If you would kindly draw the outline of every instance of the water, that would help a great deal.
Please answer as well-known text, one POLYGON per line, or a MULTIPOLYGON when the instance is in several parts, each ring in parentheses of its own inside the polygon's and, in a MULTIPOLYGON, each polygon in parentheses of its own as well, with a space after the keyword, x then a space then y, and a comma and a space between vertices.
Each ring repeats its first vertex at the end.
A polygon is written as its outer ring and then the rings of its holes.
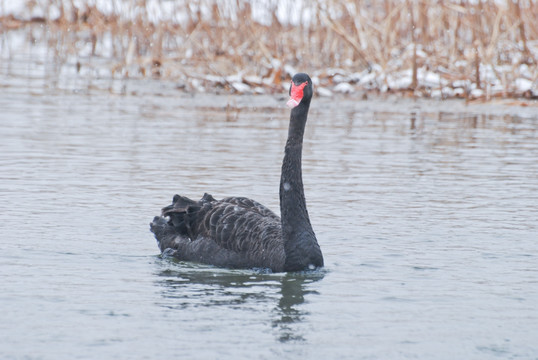
POLYGON ((305 189, 311 219, 325 257, 326 269, 308 274, 266 274, 254 271, 219 269, 160 258, 148 224, 177 192, 197 199, 206 191, 219 198, 231 195, 249 196, 278 211, 278 181, 288 119, 284 96, 244 97, 201 95, 190 97, 176 90, 172 84, 150 80, 87 80, 67 66, 61 69, 24 58, 1 62, 0 135, 0 357, 4 359, 151 359, 158 358, 279 359, 444 359, 538 359, 538 138, 534 109, 401 100, 314 99, 305 138, 303 166, 305 189))

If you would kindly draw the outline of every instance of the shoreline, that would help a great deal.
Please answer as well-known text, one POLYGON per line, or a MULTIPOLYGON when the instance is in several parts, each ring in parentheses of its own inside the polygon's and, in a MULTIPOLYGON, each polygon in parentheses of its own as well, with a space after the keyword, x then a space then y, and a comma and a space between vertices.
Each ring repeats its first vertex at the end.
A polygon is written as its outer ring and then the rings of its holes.
MULTIPOLYGON (((121 76, 112 73, 107 65, 110 60, 91 57, 80 59, 72 59, 56 64, 53 56, 39 42, 29 45, 19 38, 18 44, 23 46, 14 51, 11 58, 4 57, 0 62, 0 73, 5 75, 1 84, 2 88, 19 87, 36 95, 61 95, 84 94, 90 96, 128 96, 140 97, 155 96, 165 99, 175 99, 178 107, 196 107, 209 110, 228 111, 233 117, 236 112, 246 109, 261 111, 265 109, 286 111, 285 105, 289 83, 284 81, 278 85, 270 84, 264 92, 239 92, 232 88, 220 85, 215 87, 213 82, 208 81, 196 91, 187 86, 182 79, 169 79, 165 77, 121 76)), ((352 112, 418 113, 431 112, 442 112, 472 115, 505 115, 535 118, 538 105, 538 100, 518 98, 494 98, 487 101, 483 98, 478 99, 417 97, 405 91, 399 92, 383 92, 365 89, 346 93, 334 92, 329 95, 324 94, 314 85, 316 103, 312 111, 321 113, 339 108, 344 108, 352 112)))
MULTIPOLYGON (((180 4, 164 4, 150 0, 143 0, 136 5, 120 0, 116 1, 118 7, 104 11, 97 2, 92 5, 75 5, 72 1, 60 0, 60 2, 38 4, 24 16, 22 10, 11 13, 5 9, 0 24, 2 61, 14 61, 21 50, 55 63, 50 66, 94 83, 108 78, 109 82, 148 79, 174 81, 177 89, 189 93, 242 94, 277 94, 287 90, 287 84, 295 72, 307 72, 312 77, 318 97, 393 97, 436 100, 461 99, 468 103, 482 102, 534 106, 538 97, 538 39, 532 38, 538 31, 532 12, 538 12, 538 3, 530 2, 524 10, 510 1, 506 3, 471 4, 451 2, 444 4, 387 2, 364 9, 343 9, 338 18, 331 18, 328 10, 317 7, 307 9, 312 12, 309 24, 292 25, 278 18, 279 8, 264 9, 274 17, 269 24, 261 24, 247 1, 237 0, 235 11, 226 10, 208 0, 200 0, 200 6, 207 12, 196 13, 180 4), (384 33, 373 24, 359 24, 352 22, 366 15, 385 21, 384 33), (174 12, 156 22, 155 13, 165 14, 166 6, 173 6, 174 12), (435 23, 424 18, 424 14, 440 15, 444 22, 435 23), (408 10, 409 19, 396 15, 395 10, 408 10), (483 27, 477 35, 476 20, 483 27), (496 34, 488 34, 487 29, 497 30, 496 34), (474 15, 478 9, 482 12, 478 18, 474 15), (393 45, 390 49, 382 49, 387 44, 393 45)), ((331 8, 340 9, 342 1, 330 0, 331 8)))

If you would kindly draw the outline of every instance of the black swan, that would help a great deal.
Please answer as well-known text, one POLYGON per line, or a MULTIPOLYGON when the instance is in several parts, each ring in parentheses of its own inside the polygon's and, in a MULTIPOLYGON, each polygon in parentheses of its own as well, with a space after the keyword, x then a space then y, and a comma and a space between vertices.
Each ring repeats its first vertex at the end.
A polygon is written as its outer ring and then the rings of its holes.
POLYGON ((260 203, 244 197, 229 197, 218 201, 207 193, 197 202, 183 196, 175 195, 172 204, 162 209, 162 215, 154 218, 150 225, 162 253, 184 261, 191 261, 231 268, 256 268, 269 269, 275 272, 308 270, 323 267, 323 257, 308 216, 303 188, 301 164, 303 136, 313 90, 311 78, 306 74, 300 73, 293 77, 289 93, 291 98, 287 103, 291 110, 288 138, 286 143, 280 182, 280 202, 281 218, 260 203))

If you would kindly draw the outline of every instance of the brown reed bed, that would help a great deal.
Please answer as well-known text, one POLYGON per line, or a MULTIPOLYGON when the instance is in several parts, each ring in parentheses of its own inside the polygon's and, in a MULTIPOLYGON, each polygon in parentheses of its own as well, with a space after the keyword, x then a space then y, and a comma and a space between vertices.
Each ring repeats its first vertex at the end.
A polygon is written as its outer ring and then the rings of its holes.
POLYGON ((7 32, 40 24, 47 44, 60 62, 75 59, 78 69, 94 65, 87 59, 106 59, 112 77, 159 77, 181 82, 187 91, 271 92, 281 90, 282 82, 288 80, 292 72, 299 70, 314 74, 321 95, 329 95, 335 92, 365 92, 398 93, 416 96, 453 97, 488 99, 496 97, 538 98, 538 0, 477 1, 463 0, 412 0, 356 1, 336 0, 303 2, 301 9, 287 1, 206 0, 163 2, 155 0, 124 1, 120 6, 116 1, 106 9, 95 0, 82 5, 72 0, 25 0, 29 14, 43 14, 34 18, 6 15, 1 18, 0 32, 7 32))

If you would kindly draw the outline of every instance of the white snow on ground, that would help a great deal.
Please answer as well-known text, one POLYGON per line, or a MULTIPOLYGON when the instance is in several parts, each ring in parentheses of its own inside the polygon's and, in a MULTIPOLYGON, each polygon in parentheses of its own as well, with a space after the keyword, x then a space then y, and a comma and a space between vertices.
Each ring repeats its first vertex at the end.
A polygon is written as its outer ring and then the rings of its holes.
MULTIPOLYGON (((423 95, 438 98, 471 96, 475 97, 494 96, 498 94, 511 94, 538 97, 538 66, 525 64, 520 57, 515 56, 509 64, 480 64, 479 69, 480 84, 475 83, 476 79, 459 78, 454 69, 464 69, 473 65, 463 59, 455 62, 451 70, 430 65, 417 68, 417 88, 423 95)), ((351 60, 342 62, 350 66, 346 69, 336 67, 312 72, 315 87, 320 96, 331 96, 335 93, 351 93, 370 90, 377 90, 381 92, 409 90, 413 83, 412 68, 402 68, 405 59, 409 60, 414 50, 412 45, 408 45, 401 53, 399 57, 391 59, 385 68, 378 64, 371 64, 367 70, 353 69, 351 60)), ((244 71, 233 75, 221 74, 224 76, 207 75, 203 77, 194 77, 189 82, 194 91, 206 91, 211 84, 227 85, 236 93, 263 93, 265 88, 273 86, 273 79, 244 71)), ((0 0, 0 16, 11 15, 21 19, 29 19, 33 17, 45 17, 53 19, 60 14, 58 7, 37 1, 32 9, 28 9, 24 0, 0 0)), ((118 13, 135 18, 142 7, 136 6, 136 1, 116 0, 75 0, 63 2, 67 12, 72 4, 78 7, 95 6, 104 13, 118 13)), ((147 0, 145 7, 149 21, 171 20, 180 23, 184 18, 176 9, 177 5, 176 1, 147 0)), ((293 76, 299 69, 273 58, 268 66, 274 69, 280 69, 284 75, 293 76)), ((303 3, 301 0, 279 0, 278 7, 279 18, 303 3)), ((262 24, 271 0, 253 0, 253 7, 259 14, 262 24)), ((100 56, 104 57, 112 55, 112 40, 105 36, 100 43, 100 56)), ((538 58, 538 41, 528 41, 528 46, 535 59, 538 58)), ((4 56, 18 46, 25 46, 14 39, 7 49, 0 46, 4 56)), ((232 1, 229 6, 223 9, 231 16, 237 13, 237 3, 232 1)), ((416 53, 418 59, 427 60, 429 55, 421 48, 417 48, 416 53)), ((79 56, 90 56, 91 47, 84 47, 79 56)), ((308 13, 301 18, 288 19, 291 22, 308 21, 308 13)), ((127 57, 126 62, 127 67, 134 63, 134 59, 127 57)), ((203 15, 211 9, 200 8, 203 15)), ((189 48, 184 55, 188 58, 189 48)))

